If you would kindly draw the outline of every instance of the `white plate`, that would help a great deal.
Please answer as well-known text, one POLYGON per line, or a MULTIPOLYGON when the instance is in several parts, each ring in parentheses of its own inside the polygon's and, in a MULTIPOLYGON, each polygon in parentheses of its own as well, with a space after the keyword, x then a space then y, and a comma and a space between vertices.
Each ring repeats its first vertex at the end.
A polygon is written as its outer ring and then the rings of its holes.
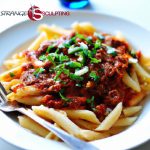
MULTIPOLYGON (((26 41, 37 35, 36 31, 39 24, 44 23, 51 24, 55 24, 59 25, 63 27, 69 28, 71 23, 75 21, 88 21, 94 24, 94 26, 101 30, 109 33, 113 33, 118 30, 121 31, 130 42, 133 43, 136 48, 142 50, 143 53, 148 55, 150 48, 150 33, 146 30, 132 23, 119 18, 114 17, 100 14, 93 13, 73 12, 71 16, 63 17, 62 16, 58 17, 49 17, 42 19, 44 20, 34 22, 30 21, 26 21, 16 25, 12 27, 0 34, 0 64, 2 64, 2 61, 17 47, 22 44, 26 41)), ((31 133, 20 127, 14 119, 12 119, 11 115, 7 115, 1 112, 0 113, 0 136, 5 140, 12 144, 25 149, 42 150, 40 149, 49 150, 47 149, 56 150, 60 149, 65 150, 69 149, 69 147, 62 143, 57 142, 44 139, 31 133)), ((121 133, 111 137, 102 140, 98 140, 91 143, 98 147, 102 150, 110 150, 108 149, 117 150, 128 149, 134 147, 147 141, 150 139, 150 102, 147 101, 143 111, 136 123, 129 128, 125 131, 121 133)))

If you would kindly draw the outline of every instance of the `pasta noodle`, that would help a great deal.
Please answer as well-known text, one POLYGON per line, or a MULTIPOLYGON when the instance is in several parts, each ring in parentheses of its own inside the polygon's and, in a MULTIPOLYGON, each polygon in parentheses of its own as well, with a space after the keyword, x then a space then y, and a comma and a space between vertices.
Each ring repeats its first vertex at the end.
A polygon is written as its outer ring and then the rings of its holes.
POLYGON ((92 122, 96 124, 99 124, 100 122, 97 118, 95 114, 93 112, 86 110, 65 110, 65 112, 66 112, 68 117, 72 119, 82 119, 86 120, 90 122, 92 122))
POLYGON ((137 63, 132 65, 134 66, 134 67, 137 73, 141 78, 141 79, 145 81, 150 82, 150 75, 140 66, 141 65, 137 63))
POLYGON ((47 33, 46 34, 49 40, 50 39, 57 37, 55 38, 57 38, 63 35, 69 34, 71 32, 60 27, 58 27, 54 25, 50 26, 50 27, 44 24, 42 25, 40 25, 38 30, 41 32, 47 33))
POLYGON ((59 112, 58 112, 51 108, 51 109, 46 108, 43 106, 37 107, 39 106, 35 107, 37 106, 33 106, 32 108, 35 113, 43 118, 47 119, 48 120, 52 120, 56 122, 60 127, 69 132, 69 133, 74 135, 78 137, 79 135, 79 131, 80 133, 79 127, 77 126, 70 120, 65 116, 59 112))
POLYGON ((38 36, 40 37, 37 37, 33 43, 28 47, 28 50, 37 50, 40 46, 41 43, 47 39, 45 32, 43 32, 38 36))
POLYGON ((109 130, 118 119, 121 114, 122 110, 122 103, 119 103, 115 108, 104 120, 95 130, 98 131, 105 130, 109 130))
POLYGON ((83 120, 76 120, 78 119, 72 121, 74 122, 79 126, 82 128, 90 130, 95 130, 93 129, 97 128, 98 124, 96 124, 83 120))
POLYGON ((133 107, 128 107, 123 109, 123 114, 127 117, 132 116, 140 111, 141 111, 142 107, 143 106, 131 106, 133 107))
POLYGON ((117 121, 113 126, 114 127, 128 126, 132 125, 135 121, 136 121, 137 117, 130 117, 126 118, 122 118, 117 121))
POLYGON ((26 128, 39 135, 43 137, 45 137, 49 132, 49 131, 40 125, 36 123, 36 122, 29 118, 25 116, 20 116, 18 117, 20 125, 25 128, 26 128))
POLYGON ((123 82, 128 86, 134 90, 138 92, 142 91, 141 90, 139 84, 135 81, 126 73, 125 73, 123 77, 123 82))
POLYGON ((19 78, 22 72, 22 66, 18 66, 18 67, 12 69, 1 74, 0 77, 0 81, 7 81, 5 82, 10 81, 13 79, 18 78, 19 78))

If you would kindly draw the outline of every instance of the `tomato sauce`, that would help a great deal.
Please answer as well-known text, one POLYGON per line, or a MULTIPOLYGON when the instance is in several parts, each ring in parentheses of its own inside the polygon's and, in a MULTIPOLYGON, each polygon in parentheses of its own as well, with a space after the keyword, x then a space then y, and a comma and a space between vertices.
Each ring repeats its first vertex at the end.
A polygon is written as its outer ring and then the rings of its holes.
POLYGON ((32 85, 40 89, 44 95, 41 103, 47 106, 58 109, 86 109, 94 111, 98 116, 102 116, 106 114, 106 108, 114 108, 119 102, 123 102, 124 105, 127 105, 127 100, 135 93, 123 83, 122 80, 124 72, 128 69, 128 59, 129 47, 127 43, 116 39, 112 36, 103 34, 104 39, 98 40, 98 38, 93 35, 83 35, 84 37, 75 38, 75 33, 70 34, 72 35, 62 37, 58 40, 48 41, 42 43, 39 49, 35 51, 25 51, 24 54, 26 58, 32 65, 28 66, 21 75, 21 79, 24 85, 32 85), (75 43, 69 45, 70 47, 74 44, 76 47, 80 47, 81 43, 86 49, 86 45, 89 50, 87 50, 88 54, 84 54, 84 66, 88 67, 89 71, 82 75, 82 81, 76 80, 71 79, 67 72, 68 70, 70 75, 72 74, 81 68, 72 68, 65 65, 64 69, 61 73, 61 64, 67 64, 69 57, 69 61, 79 62, 79 58, 78 54, 83 52, 81 51, 74 54, 69 54, 69 48, 65 42, 67 41, 75 43), (42 62, 39 67, 42 67, 42 71, 40 73, 36 74, 37 65, 35 65, 35 61, 39 61, 42 62), (62 59, 61 56, 67 59, 61 63, 55 62, 55 59, 62 59), (59 72, 60 72, 58 79, 56 81, 55 79, 59 72), (66 47, 58 48, 65 43, 66 47), (44 61, 45 57, 50 59, 48 61, 44 61), (52 52, 54 56, 48 57, 52 52), (94 56, 91 52, 95 52, 94 56), (50 52, 47 50, 50 49, 50 52), (73 40, 75 39, 75 42, 73 40), (104 45, 107 44, 107 46, 104 45))

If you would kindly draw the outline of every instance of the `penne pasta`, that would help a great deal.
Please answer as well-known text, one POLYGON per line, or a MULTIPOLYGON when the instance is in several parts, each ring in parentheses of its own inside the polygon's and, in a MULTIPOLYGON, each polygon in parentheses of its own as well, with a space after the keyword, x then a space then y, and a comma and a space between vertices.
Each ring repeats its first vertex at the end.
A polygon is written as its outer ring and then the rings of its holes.
POLYGON ((123 32, 117 31, 115 37, 117 40, 122 41, 126 41, 126 39, 122 33, 123 32))
POLYGON ((111 127, 109 131, 107 131, 110 135, 114 135, 119 133, 125 130, 127 128, 125 127, 112 127, 112 129, 111 127))
POLYGON ((74 124, 76 124, 80 127, 84 129, 93 130, 96 128, 97 128, 98 124, 96 124, 83 120, 79 119, 81 120, 76 120, 78 119, 72 121, 76 123, 74 124))
POLYGON ((12 80, 13 79, 19 78, 22 72, 22 66, 18 66, 18 67, 12 69, 5 72, 1 74, 0 75, 0 81, 3 81, 8 82, 12 80))
POLYGON ((67 114, 68 117, 72 119, 83 119, 96 124, 100 124, 100 122, 96 116, 92 111, 86 110, 64 110, 67 114))
POLYGON ((87 130, 82 130, 77 126, 70 120, 65 116, 62 114, 58 112, 53 109, 47 109, 47 108, 43 106, 38 107, 36 106, 32 106, 33 110, 35 113, 43 118, 52 120, 54 121, 60 126, 70 133, 82 139, 83 138, 90 141, 90 140, 94 140, 106 137, 106 135, 104 134, 99 133, 92 131, 94 132, 87 130))
POLYGON ((135 70, 131 72, 131 78, 135 81, 139 88, 140 86, 139 81, 136 73, 135 70))
POLYGON ((137 94, 132 96, 132 97, 128 102, 128 106, 134 106, 140 103, 141 101, 145 96, 145 92, 139 92, 141 93, 137 93, 137 94))
POLYGON ((127 107, 123 109, 123 114, 127 117, 132 116, 140 111, 141 111, 142 107, 143 106, 134 106, 130 107, 127 107))
POLYGON ((76 22, 72 24, 72 29, 76 32, 83 34, 91 34, 95 32, 96 31, 95 27, 90 23, 88 22, 84 22, 80 23, 76 22))
POLYGON ((76 136, 79 137, 80 132, 80 128, 76 125, 67 117, 61 113, 51 108, 49 109, 43 106, 32 106, 32 108, 35 113, 43 118, 48 120, 52 120, 57 123, 59 127, 60 126, 63 129, 70 133, 71 134, 76 136))
POLYGON ((18 79, 14 79, 9 82, 1 82, 5 88, 7 92, 9 92, 11 88, 15 85, 20 84, 22 82, 18 79))
POLYGON ((105 138, 109 136, 109 134, 107 133, 101 133, 89 130, 80 130, 80 135, 83 139, 87 141, 91 141, 105 138))
MULTIPOLYGON (((52 139, 58 141, 60 140, 54 133, 50 132, 44 137, 47 139, 52 139)), ((54 125, 54 126, 60 128, 55 122, 54 125)))
POLYGON ((56 137, 55 134, 54 134, 51 132, 50 132, 44 137, 47 139, 54 139, 56 137))
POLYGON ((34 41, 28 48, 28 50, 37 50, 40 46, 41 42, 45 41, 46 39, 47 41, 47 34, 46 36, 45 32, 41 32, 41 33, 34 41))
POLYGON ((135 81, 125 72, 122 80, 123 80, 124 83, 129 87, 138 92, 142 91, 141 90, 141 89, 137 82, 135 81))
POLYGON ((30 106, 35 105, 40 105, 41 103, 41 99, 42 101, 43 96, 33 96, 19 97, 15 95, 12 94, 14 93, 10 93, 7 97, 9 101, 16 101, 23 104, 28 105, 32 105, 30 106))
POLYGON ((50 26, 43 24, 39 26, 38 30, 41 32, 43 32, 47 35, 48 39, 52 39, 56 37, 57 38, 63 35, 67 35, 72 32, 68 31, 70 30, 66 30, 60 27, 54 25, 50 26))
POLYGON ((22 97, 27 96, 40 95, 41 94, 41 90, 33 86, 24 86, 26 87, 18 88, 16 92, 16 93, 11 92, 14 94, 14 98, 15 96, 22 97))
POLYGON ((118 119, 120 117, 122 110, 122 103, 119 103, 114 109, 103 121, 95 130, 98 131, 109 130, 118 119))
POLYGON ((20 116, 18 117, 19 123, 20 125, 25 128, 28 129, 33 132, 43 137, 45 137, 49 132, 49 131, 34 121, 26 116, 20 116))
POLYGON ((126 118, 122 118, 117 121, 113 126, 114 127, 116 127, 129 126, 131 125, 136 121, 137 117, 128 117, 126 118))
POLYGON ((142 54, 141 53, 140 62, 141 66, 145 68, 144 69, 150 73, 150 56, 145 56, 142 54))
POLYGON ((139 77, 144 81, 150 82, 150 74, 145 71, 139 63, 137 63, 133 64, 133 65, 139 77))
POLYGON ((16 67, 20 66, 25 62, 26 62, 25 58, 23 59, 11 59, 7 60, 4 62, 4 66, 8 69, 16 68, 16 67))
POLYGON ((142 90, 148 92, 150 92, 150 84, 144 83, 145 84, 141 85, 142 90))

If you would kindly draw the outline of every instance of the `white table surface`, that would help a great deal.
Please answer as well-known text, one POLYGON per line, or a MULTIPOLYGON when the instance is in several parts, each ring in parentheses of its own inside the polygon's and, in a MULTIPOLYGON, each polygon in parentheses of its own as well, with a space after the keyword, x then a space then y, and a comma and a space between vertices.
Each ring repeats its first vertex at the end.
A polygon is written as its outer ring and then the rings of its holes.
MULTIPOLYGON (((91 5, 86 8, 83 10, 94 11, 98 12, 112 15, 120 17, 128 20, 138 24, 149 30, 150 30, 150 0, 91 0, 91 5)), ((59 0, 0 0, 0 11, 12 10, 25 11, 29 9, 31 3, 33 5, 39 6, 41 10, 62 10, 67 9, 60 5, 59 0)), ((0 32, 15 24, 27 19, 29 19, 27 17, 17 16, 8 17, 0 16, 0 32)), ((20 149, 11 145, 7 143, 2 140, 0 140, 0 150, 20 150, 20 149)), ((150 142, 148 142, 134 149, 135 150, 149 150, 150 148, 150 142)))

